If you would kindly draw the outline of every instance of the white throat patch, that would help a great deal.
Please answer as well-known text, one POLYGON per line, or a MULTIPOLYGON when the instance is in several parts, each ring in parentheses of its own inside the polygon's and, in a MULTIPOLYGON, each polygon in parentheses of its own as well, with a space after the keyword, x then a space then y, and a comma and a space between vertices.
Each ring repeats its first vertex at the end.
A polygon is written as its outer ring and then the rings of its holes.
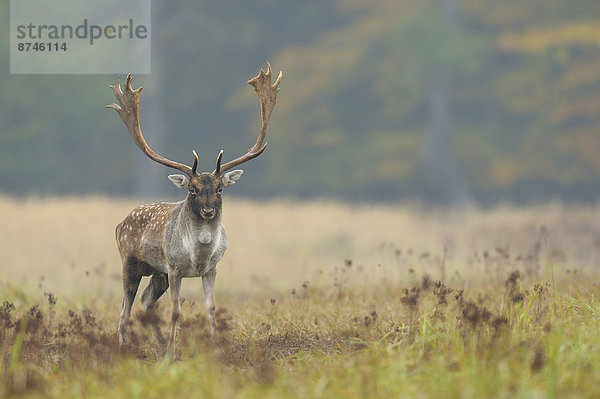
POLYGON ((199 238, 200 243, 205 244, 209 244, 212 240, 212 233, 209 228, 204 228, 200 231, 199 235, 198 240, 199 238))

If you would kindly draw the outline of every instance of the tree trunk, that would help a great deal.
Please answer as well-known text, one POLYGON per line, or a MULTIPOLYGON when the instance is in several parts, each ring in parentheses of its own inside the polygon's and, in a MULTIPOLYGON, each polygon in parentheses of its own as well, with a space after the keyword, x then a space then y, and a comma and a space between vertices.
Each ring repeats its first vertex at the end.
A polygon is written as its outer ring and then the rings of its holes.
MULTIPOLYGON (((450 94, 452 90, 451 79, 451 71, 446 72, 443 65, 436 65, 432 73, 429 97, 429 117, 425 147, 424 160, 431 184, 435 187, 432 191, 436 194, 436 201, 448 202, 454 205, 463 206, 470 202, 470 197, 466 182, 459 170, 451 151, 452 117, 452 107, 450 99, 450 94)), ((441 0, 445 18, 447 19, 450 26, 455 26, 459 23, 458 18, 458 7, 457 0, 441 0)))

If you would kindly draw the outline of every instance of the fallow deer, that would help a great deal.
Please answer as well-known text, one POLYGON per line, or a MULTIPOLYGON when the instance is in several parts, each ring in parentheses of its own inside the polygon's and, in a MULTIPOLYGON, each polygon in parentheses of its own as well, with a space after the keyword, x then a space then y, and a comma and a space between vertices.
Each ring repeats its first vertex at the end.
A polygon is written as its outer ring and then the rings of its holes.
MULTIPOLYGON (((123 264, 123 279, 124 295, 118 331, 120 345, 126 341, 126 330, 132 307, 142 276, 152 276, 141 296, 142 305, 146 312, 153 313, 157 299, 170 287, 171 307, 171 321, 167 347, 168 353, 174 353, 176 335, 180 313, 180 290, 182 277, 202 277, 206 308, 210 330, 211 342, 215 337, 215 312, 214 289, 217 264, 227 248, 227 235, 221 222, 222 208, 221 192, 223 188, 234 184, 241 177, 243 170, 232 169, 260 155, 266 148, 265 138, 267 125, 276 101, 276 97, 282 77, 281 70, 276 81, 272 83, 270 66, 267 62, 267 73, 261 69, 259 75, 248 81, 259 95, 261 114, 261 129, 255 144, 243 155, 221 166, 222 149, 217 156, 215 170, 211 173, 197 173, 198 157, 195 151, 192 167, 168 159, 154 152, 145 141, 139 122, 139 103, 142 87, 133 90, 131 86, 132 76, 128 75, 122 91, 119 77, 115 86, 110 86, 119 103, 105 106, 116 111, 126 126, 132 139, 145 155, 156 162, 184 173, 168 176, 175 186, 187 191, 186 199, 175 203, 158 203, 136 207, 116 228, 116 240, 123 264)), ((152 325, 160 350, 165 352, 165 343, 156 317, 151 317, 152 325)))

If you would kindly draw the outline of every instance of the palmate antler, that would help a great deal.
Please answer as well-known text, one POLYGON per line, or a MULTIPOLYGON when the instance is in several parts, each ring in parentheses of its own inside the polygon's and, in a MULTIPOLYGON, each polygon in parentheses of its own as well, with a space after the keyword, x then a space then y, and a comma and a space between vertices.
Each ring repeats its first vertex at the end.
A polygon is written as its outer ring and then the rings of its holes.
POLYGON ((134 91, 131 86, 132 76, 128 73, 125 84, 124 91, 121 89, 120 76, 117 81, 117 85, 109 86, 113 91, 119 103, 115 103, 105 106, 105 108, 110 108, 116 111, 128 129, 131 137, 135 143, 142 151, 146 155, 151 159, 161 164, 172 168, 177 169, 191 177, 195 174, 198 162, 197 154, 193 150, 194 159, 194 163, 192 168, 184 164, 170 160, 154 152, 148 145, 143 137, 139 121, 139 102, 142 86, 134 91))
POLYGON ((249 149, 247 153, 237 158, 222 165, 220 165, 222 154, 222 150, 219 154, 214 174, 219 174, 224 172, 250 160, 260 155, 267 147, 265 142, 267 125, 272 111, 275 105, 279 85, 282 79, 282 71, 280 71, 277 79, 272 85, 271 78, 272 73, 270 64, 267 61, 267 71, 266 73, 261 69, 258 75, 246 82, 253 86, 259 97, 261 108, 261 129, 257 139, 253 147, 249 149))
MULTIPOLYGON (((154 161, 166 166, 177 169, 191 177, 195 175, 198 163, 198 155, 193 151, 194 163, 191 168, 184 164, 170 160, 154 152, 147 144, 142 133, 139 121, 139 103, 142 86, 134 91, 131 86, 132 76, 128 73, 123 92, 119 77, 115 86, 109 86, 120 104, 114 103, 104 107, 116 110, 128 130, 131 137, 144 154, 154 161)), ((217 158, 216 167, 213 173, 217 175, 259 156, 265 149, 266 128, 272 111, 275 105, 278 88, 282 78, 281 70, 276 81, 272 85, 271 80, 272 71, 270 65, 267 61, 267 73, 261 69, 257 76, 249 80, 248 84, 252 85, 259 96, 261 108, 261 130, 253 147, 249 149, 247 153, 233 160, 221 165, 223 151, 221 150, 217 158)))

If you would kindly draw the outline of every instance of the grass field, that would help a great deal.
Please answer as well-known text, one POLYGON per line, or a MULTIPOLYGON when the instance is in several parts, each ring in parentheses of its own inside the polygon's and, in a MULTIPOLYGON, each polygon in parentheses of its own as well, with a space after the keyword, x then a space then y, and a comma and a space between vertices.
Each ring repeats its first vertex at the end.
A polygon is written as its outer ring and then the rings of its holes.
MULTIPOLYGON (((155 343, 137 301, 133 308, 130 345, 118 348, 116 332, 121 299, 120 262, 114 240, 114 228, 138 201, 96 198, 26 199, 0 198, 0 397, 69 397, 302 398, 600 398, 600 207, 564 207, 559 205, 458 211, 406 206, 353 206, 330 202, 307 203, 284 201, 261 203, 226 199, 224 215, 230 246, 219 266, 216 288, 219 346, 210 347, 200 279, 186 279, 183 283, 183 317, 176 360, 157 359, 155 343)), ((169 320, 168 300, 160 300, 161 319, 169 320)))

